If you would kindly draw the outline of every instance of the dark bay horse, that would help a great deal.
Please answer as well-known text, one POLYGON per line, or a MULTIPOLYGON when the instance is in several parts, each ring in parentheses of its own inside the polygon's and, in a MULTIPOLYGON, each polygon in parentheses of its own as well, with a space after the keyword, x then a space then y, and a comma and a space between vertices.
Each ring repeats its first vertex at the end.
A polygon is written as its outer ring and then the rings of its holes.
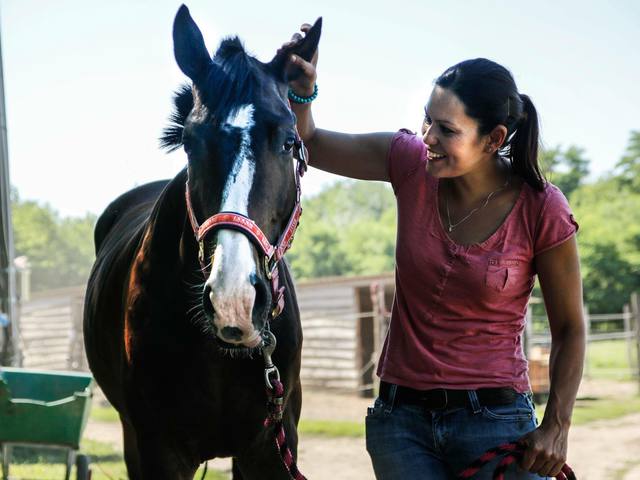
POLYGON ((287 80, 300 73, 288 60, 292 53, 309 60, 318 46, 321 26, 320 19, 304 39, 278 52, 270 63, 263 63, 248 55, 237 38, 224 40, 213 57, 208 54, 202 36, 185 6, 181 7, 173 23, 174 51, 178 65, 192 82, 177 94, 172 126, 165 131, 163 142, 169 149, 183 146, 188 158, 186 167, 174 179, 147 184, 127 192, 112 202, 98 220, 95 231, 96 259, 87 288, 84 326, 85 346, 91 370, 108 399, 119 412, 123 428, 126 465, 131 479, 176 480, 191 479, 201 462, 216 457, 233 457, 234 479, 280 479, 301 478, 284 459, 275 439, 276 425, 282 428, 294 459, 297 445, 296 429, 301 407, 300 367, 302 334, 292 280, 282 257, 291 240, 299 216, 299 183, 304 149, 295 130, 295 120, 287 100, 287 80), (282 420, 268 423, 268 386, 284 386, 282 420), (280 376, 269 364, 270 354, 280 376))

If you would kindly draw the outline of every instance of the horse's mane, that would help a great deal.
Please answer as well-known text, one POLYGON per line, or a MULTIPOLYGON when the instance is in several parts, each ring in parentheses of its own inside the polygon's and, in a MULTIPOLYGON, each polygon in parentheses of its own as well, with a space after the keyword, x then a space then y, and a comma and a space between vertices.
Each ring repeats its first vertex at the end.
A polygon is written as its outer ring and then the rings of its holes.
MULTIPOLYGON (((223 39, 213 59, 213 62, 204 78, 195 84, 201 99, 208 111, 214 123, 222 121, 236 108, 252 101, 254 92, 259 84, 259 77, 257 73, 254 58, 248 55, 238 37, 223 39)), ((185 121, 194 105, 192 86, 184 83, 174 94, 174 109, 169 119, 169 125, 163 131, 160 141, 160 146, 170 152, 182 146, 182 135, 185 121)))

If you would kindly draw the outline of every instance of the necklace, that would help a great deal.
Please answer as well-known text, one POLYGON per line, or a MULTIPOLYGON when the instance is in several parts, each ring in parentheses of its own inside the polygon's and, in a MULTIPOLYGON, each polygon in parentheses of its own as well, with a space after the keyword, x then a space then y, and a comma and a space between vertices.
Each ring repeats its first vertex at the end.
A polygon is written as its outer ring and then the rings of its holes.
POLYGON ((487 206, 491 198, 496 194, 505 189, 508 185, 510 181, 510 176, 508 176, 504 184, 497 189, 489 193, 483 203, 479 206, 473 209, 459 221, 454 223, 451 222, 448 199, 448 196, 445 192, 445 203, 447 218, 448 226, 447 231, 451 232, 458 226, 470 218, 473 214, 487 206))

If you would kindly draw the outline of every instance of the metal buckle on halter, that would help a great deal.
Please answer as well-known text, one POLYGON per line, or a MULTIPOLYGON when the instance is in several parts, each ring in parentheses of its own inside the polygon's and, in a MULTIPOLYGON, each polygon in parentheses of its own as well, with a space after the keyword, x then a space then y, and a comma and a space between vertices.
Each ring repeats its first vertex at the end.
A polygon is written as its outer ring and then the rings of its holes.
POLYGON ((264 375, 266 387, 272 390, 274 387, 271 382, 271 377, 273 374, 277 381, 280 381, 280 376, 279 371, 272 361, 271 356, 275 350, 277 342, 276 343, 276 338, 270 330, 266 330, 263 334, 263 342, 262 351, 265 364, 265 368, 264 375))
POLYGON ((308 165, 308 161, 304 144, 303 140, 298 136, 295 143, 296 153, 295 157, 298 161, 298 167, 300 175, 307 171, 308 165))
POLYGON ((265 274, 268 280, 271 280, 272 278, 271 267, 270 269, 269 262, 270 261, 269 257, 265 256, 264 257, 264 264, 265 274))
POLYGON ((201 264, 204 264, 204 254, 205 256, 204 249, 204 241, 202 240, 198 242, 199 249, 198 247, 198 258, 201 264))

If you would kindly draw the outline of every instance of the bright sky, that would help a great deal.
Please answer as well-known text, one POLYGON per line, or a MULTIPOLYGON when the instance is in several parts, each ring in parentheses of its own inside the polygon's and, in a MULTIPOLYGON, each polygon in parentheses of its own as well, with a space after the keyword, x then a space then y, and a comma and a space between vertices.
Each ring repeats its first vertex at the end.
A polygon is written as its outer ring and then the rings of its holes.
MULTIPOLYGON (((237 34, 257 57, 266 62, 302 23, 324 17, 319 66, 319 95, 314 107, 316 122, 321 127, 347 132, 394 131, 402 127, 418 130, 433 80, 448 67, 464 59, 482 56, 495 60, 512 70, 521 92, 531 96, 541 116, 543 141, 549 146, 573 144, 585 148, 595 177, 613 168, 626 146, 631 130, 640 130, 640 1, 632 0, 574 1, 540 0, 536 1, 444 0, 363 1, 193 0, 186 4, 203 32, 208 48, 213 51, 224 36, 237 34)), ((169 155, 159 151, 157 140, 171 110, 171 94, 185 79, 173 59, 171 32, 173 18, 181 2, 170 0, 1 0, 0 10, 11 180, 23 198, 47 202, 64 216, 101 212, 113 198, 133 186, 175 175, 187 161, 182 151, 169 155)), ((312 194, 336 178, 313 169, 303 180, 303 195, 312 194)))

